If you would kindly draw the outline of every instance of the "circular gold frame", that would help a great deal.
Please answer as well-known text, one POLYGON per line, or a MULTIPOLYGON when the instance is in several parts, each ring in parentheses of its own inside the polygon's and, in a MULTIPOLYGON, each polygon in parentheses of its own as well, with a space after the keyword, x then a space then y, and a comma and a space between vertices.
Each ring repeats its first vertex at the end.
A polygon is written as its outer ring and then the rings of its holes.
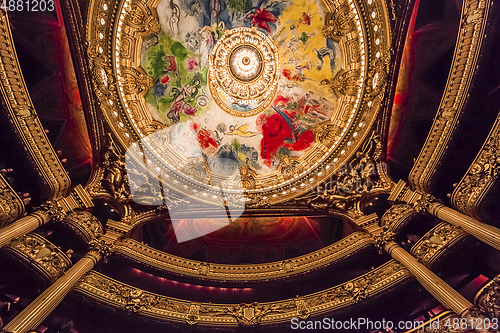
MULTIPOLYGON (((323 33, 338 43, 342 53, 342 69, 331 82, 331 88, 339 98, 331 119, 320 124, 315 130, 315 142, 304 155, 278 167, 278 169, 265 175, 252 175, 251 186, 242 190, 229 190, 235 193, 235 197, 228 196, 228 202, 244 193, 246 206, 277 204, 303 195, 336 174, 344 164, 352 160, 372 136, 374 125, 378 117, 387 84, 387 66, 391 57, 391 46, 389 15, 384 2, 379 0, 349 0, 345 1, 325 0, 324 4, 327 11, 323 33)), ((124 151, 158 129, 158 123, 153 120, 147 109, 144 96, 152 85, 152 80, 139 65, 139 57, 142 41, 161 30, 155 8, 160 0, 94 0, 90 8, 87 35, 89 59, 97 96, 105 118, 116 137, 116 144, 124 151)), ((171 174, 173 183, 165 185, 194 200, 214 204, 209 198, 220 194, 220 187, 210 185, 206 178, 200 182, 182 171, 199 162, 179 157, 179 164, 171 174)), ((152 156, 150 167, 169 167, 159 158, 152 156)), ((137 156, 137 160, 142 160, 142 156, 137 156)))
POLYGON ((209 60, 208 86, 213 100, 219 107, 227 113, 239 117, 249 117, 257 115, 266 109, 272 102, 276 94, 280 77, 279 74, 279 59, 277 49, 264 33, 253 28, 240 27, 226 31, 214 47, 209 60), (243 81, 235 77, 232 73, 229 62, 234 51, 244 46, 248 46, 253 48, 258 52, 260 57, 263 62, 260 72, 253 80, 243 81), (251 100, 261 99, 265 100, 256 108, 249 111, 241 111, 235 110, 230 107, 221 99, 220 94, 230 99, 234 99, 233 103, 246 104, 249 102, 243 98, 238 99, 238 93, 232 93, 230 90, 235 87, 245 90, 249 93, 253 90, 258 89, 256 85, 261 85, 261 91, 251 100), (251 42, 252 38, 258 40, 260 44, 264 44, 269 50, 267 56, 272 55, 272 59, 267 59, 260 49, 251 42), (262 74, 266 72, 268 65, 273 66, 273 73, 268 73, 273 78, 268 82, 261 81, 262 74), (234 42, 234 40, 241 40, 241 43, 227 43, 232 37, 234 42), (224 79, 230 82, 224 87, 224 79))

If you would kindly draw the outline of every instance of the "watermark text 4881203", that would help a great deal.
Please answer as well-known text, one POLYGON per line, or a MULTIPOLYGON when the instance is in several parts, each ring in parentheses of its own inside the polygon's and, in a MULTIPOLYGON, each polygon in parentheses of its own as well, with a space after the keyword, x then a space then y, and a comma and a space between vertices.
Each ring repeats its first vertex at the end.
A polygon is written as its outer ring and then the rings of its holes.
POLYGON ((54 11, 55 7, 54 0, 0 0, 0 9, 11 12, 37 12, 54 11))

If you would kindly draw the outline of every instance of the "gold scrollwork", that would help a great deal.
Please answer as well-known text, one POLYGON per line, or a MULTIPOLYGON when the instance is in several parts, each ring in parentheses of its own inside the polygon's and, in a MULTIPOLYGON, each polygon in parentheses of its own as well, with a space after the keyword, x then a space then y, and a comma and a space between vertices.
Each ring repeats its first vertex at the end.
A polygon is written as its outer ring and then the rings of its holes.
POLYGON ((286 155, 281 159, 281 162, 278 168, 279 173, 281 174, 285 181, 293 178, 297 176, 301 173, 302 173, 304 169, 303 167, 298 160, 286 155))
POLYGON ((153 316, 162 320, 183 320, 191 324, 215 326, 254 326, 278 323, 288 321, 298 316, 304 318, 345 307, 375 295, 410 277, 410 273, 398 262, 391 260, 385 264, 359 277, 347 282, 320 292, 295 298, 267 303, 233 304, 199 303, 167 297, 138 289, 112 279, 94 271, 88 273, 75 285, 75 290, 90 298, 101 300, 117 308, 126 309, 145 316, 153 316))
POLYGON ((469 235, 459 228, 445 222, 441 222, 421 238, 417 242, 411 249, 410 253, 417 258, 420 262, 430 268, 434 262, 444 253, 445 249, 449 248, 453 244, 469 235))
POLYGON ((280 278, 309 271, 309 270, 327 265, 372 243, 371 236, 363 232, 355 232, 337 242, 317 251, 295 258, 289 259, 283 262, 274 262, 255 265, 227 265, 211 263, 210 264, 178 257, 154 249, 132 239, 124 239, 117 242, 113 248, 113 252, 117 253, 162 270, 193 276, 200 278, 206 278, 218 280, 237 280, 248 281, 280 278))
POLYGON ((365 89, 369 96, 374 97, 378 95, 383 89, 387 83, 387 73, 389 69, 390 62, 387 58, 384 62, 381 58, 377 58, 373 60, 365 80, 365 89))
POLYGON ((346 1, 339 7, 333 12, 327 14, 325 20, 325 25, 323 29, 323 32, 326 37, 338 42, 343 37, 355 29, 355 23, 353 19, 350 15, 350 10, 349 5, 346 1))
POLYGON ((127 11, 127 15, 125 17, 126 22, 138 32, 141 32, 149 34, 158 34, 161 30, 161 26, 156 17, 153 10, 146 4, 142 0, 131 1, 130 9, 127 11))
POLYGON ((409 182, 416 191, 423 193, 429 192, 431 178, 439 161, 447 147, 454 129, 457 123, 465 100, 468 95, 468 90, 479 55, 486 25, 486 19, 491 1, 481 0, 466 0, 463 5, 462 12, 462 18, 450 73, 440 106, 431 129, 424 145, 409 175, 409 182))
POLYGON ((153 81, 151 77, 145 72, 143 68, 136 69, 131 67, 127 67, 121 70, 123 71, 122 78, 122 83, 125 94, 145 95, 153 85, 153 81))
MULTIPOLYGON (((339 75, 333 85, 338 85, 339 100, 338 115, 330 123, 337 127, 332 134, 327 130, 317 136, 322 138, 321 144, 315 145, 316 152, 304 155, 299 164, 305 169, 296 177, 285 179, 277 169, 264 177, 242 173, 241 181, 249 184, 244 186, 245 190, 253 190, 248 196, 247 206, 263 206, 286 201, 305 194, 307 189, 303 184, 309 184, 310 177, 320 182, 334 172, 333 168, 319 175, 318 157, 323 164, 332 163, 337 156, 340 160, 338 165, 345 163, 357 152, 351 148, 360 146, 362 140, 368 140, 370 126, 379 112, 379 101, 374 101, 368 106, 369 95, 364 94, 365 76, 365 68, 369 71, 372 63, 365 64, 366 59, 374 59, 384 55, 389 47, 390 29, 383 2, 376 0, 369 4, 362 1, 353 7, 342 1, 329 2, 326 6, 330 12, 325 22, 325 34, 338 41, 341 48, 347 55, 343 59, 345 72, 339 75), (368 7, 379 14, 376 19, 363 14, 368 7), (343 131, 344 126, 352 126, 357 129, 355 136, 353 131, 343 131), (363 31, 372 30, 377 32, 357 34, 358 27, 363 31), (360 117, 353 115, 363 113, 360 117), (365 58, 360 57, 363 51, 365 58)), ((147 22, 148 15, 156 21, 157 0, 132 0, 132 6, 120 6, 119 0, 93 0, 89 15, 87 40, 89 44, 88 52, 92 60, 99 55, 113 61, 105 62, 106 66, 114 66, 115 77, 105 68, 93 71, 96 85, 103 89, 105 73, 107 77, 108 89, 122 85, 125 91, 128 86, 130 94, 118 94, 117 90, 112 91, 104 89, 101 98, 101 106, 119 145, 122 150, 138 140, 139 134, 149 134, 150 125, 153 120, 147 108, 144 98, 135 92, 136 80, 127 80, 135 84, 125 86, 124 70, 128 68, 140 69, 139 51, 142 40, 154 31, 147 22), (119 36, 113 27, 122 26, 119 36), (131 123, 132 119, 138 130, 131 123)), ((179 183, 178 191, 185 195, 189 193, 196 200, 204 201, 200 194, 193 195, 192 190, 200 187, 177 169, 173 175, 179 183)), ((383 81, 372 77, 372 81, 376 81, 375 88, 380 88, 383 81)), ((174 15, 179 11, 174 3, 170 8, 174 15)), ((214 193, 213 189, 207 186, 203 186, 206 193, 214 193)), ((152 159, 153 163, 160 162, 152 159)))
POLYGON ((16 52, 11 34, 8 15, 0 16, 0 95, 4 101, 8 114, 31 158, 38 168, 43 179, 48 185, 50 189, 49 198, 58 199, 65 195, 70 186, 70 179, 60 160, 52 146, 46 134, 34 108, 19 65, 16 52))
POLYGON ((317 140, 325 146, 329 148, 332 146, 340 134, 342 130, 339 126, 332 123, 328 121, 318 124, 315 129, 315 133, 317 140))
POLYGON ((15 254, 21 258, 34 264, 34 267, 51 283, 58 279, 71 265, 71 262, 67 255, 54 245, 43 237, 35 233, 31 233, 14 240, 6 247, 7 250, 15 254))
POLYGON ((416 214, 416 212, 411 205, 405 204, 396 204, 388 209, 384 214, 381 219, 381 226, 389 229, 395 232, 400 226, 402 224, 416 214))
POLYGON ((487 193, 496 182, 500 173, 500 118, 497 119, 488 137, 473 163, 454 191, 451 198, 454 207, 467 214, 478 217, 477 208, 487 193))
POLYGON ((488 318, 500 318, 500 276, 497 276, 492 280, 484 287, 480 291, 476 296, 474 301, 475 305, 471 311, 471 315, 476 317, 485 316, 488 318))
POLYGON ((331 86, 333 90, 339 97, 344 95, 349 96, 355 96, 358 91, 360 84, 359 80, 360 78, 359 71, 355 70, 350 70, 348 71, 344 70, 340 70, 335 77, 332 82, 331 86))
POLYGON ((88 242, 100 237, 103 233, 103 229, 101 224, 91 213, 84 211, 73 211, 63 218, 63 222, 68 224, 80 234, 88 242))
POLYGON ((23 202, 14 190, 10 186, 3 176, 0 173, 0 227, 4 226, 8 224, 14 220, 20 217, 24 212, 24 206, 23 202))

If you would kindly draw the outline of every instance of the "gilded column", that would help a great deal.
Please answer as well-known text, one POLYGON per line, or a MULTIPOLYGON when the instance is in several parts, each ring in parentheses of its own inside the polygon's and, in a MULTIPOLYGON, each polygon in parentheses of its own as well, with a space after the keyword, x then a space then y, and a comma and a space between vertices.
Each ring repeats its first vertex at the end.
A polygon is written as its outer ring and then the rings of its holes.
POLYGON ((0 247, 4 246, 9 243, 13 239, 27 234, 47 223, 53 218, 61 218, 64 213, 62 208, 55 203, 49 202, 41 206, 40 210, 39 210, 12 223, 0 229, 0 247))
POLYGON ((469 216, 459 212, 451 208, 445 206, 435 201, 432 196, 428 194, 424 194, 411 190, 405 182, 400 180, 393 190, 388 200, 398 202, 405 202, 413 206, 417 212, 425 212, 435 216, 461 229, 487 244, 499 250, 500 250, 500 229, 481 222, 469 216))
POLYGON ((1 247, 7 244, 13 239, 27 234, 54 219, 61 219, 69 212, 78 208, 89 208, 93 206, 92 198, 90 197, 88 193, 81 185, 77 185, 73 190, 71 194, 63 198, 56 201, 48 201, 41 206, 39 210, 12 223, 0 229, 0 247, 1 247))
POLYGON ((25 333, 38 327, 43 321, 60 303, 80 278, 94 267, 97 262, 109 252, 110 243, 101 240, 97 240, 92 242, 90 251, 74 265, 60 278, 40 295, 21 312, 10 322, 4 328, 3 333, 25 333))
POLYGON ((469 216, 436 202, 427 202, 423 203, 425 211, 443 220, 460 228, 485 243, 499 250, 500 250, 500 229, 481 222, 469 216))
POLYGON ((401 263, 409 270, 428 292, 440 302, 445 307, 452 310, 460 316, 464 316, 473 305, 464 297, 426 267, 410 254, 393 241, 391 240, 384 244, 384 248, 393 258, 401 263))

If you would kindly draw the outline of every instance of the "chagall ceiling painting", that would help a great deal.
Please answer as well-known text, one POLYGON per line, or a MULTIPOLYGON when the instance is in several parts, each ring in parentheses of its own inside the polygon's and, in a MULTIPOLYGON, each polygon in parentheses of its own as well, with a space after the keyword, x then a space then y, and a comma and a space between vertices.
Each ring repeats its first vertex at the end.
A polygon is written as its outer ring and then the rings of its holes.
MULTIPOLYGON (((153 86, 145 96, 147 107, 152 117, 181 136, 183 131, 195 131, 200 150, 209 158, 230 159, 259 175, 275 171, 284 156, 301 157, 314 142, 314 128, 320 123, 331 119, 337 100, 330 83, 342 66, 342 56, 338 44, 327 38, 321 32, 324 26, 325 10, 320 1, 291 0, 287 1, 224 0, 200 1, 185 0, 181 1, 163 0, 156 7, 162 31, 145 39, 141 51, 141 65, 153 81, 153 86)), ((191 157, 185 148, 178 152, 187 158, 191 157)))

